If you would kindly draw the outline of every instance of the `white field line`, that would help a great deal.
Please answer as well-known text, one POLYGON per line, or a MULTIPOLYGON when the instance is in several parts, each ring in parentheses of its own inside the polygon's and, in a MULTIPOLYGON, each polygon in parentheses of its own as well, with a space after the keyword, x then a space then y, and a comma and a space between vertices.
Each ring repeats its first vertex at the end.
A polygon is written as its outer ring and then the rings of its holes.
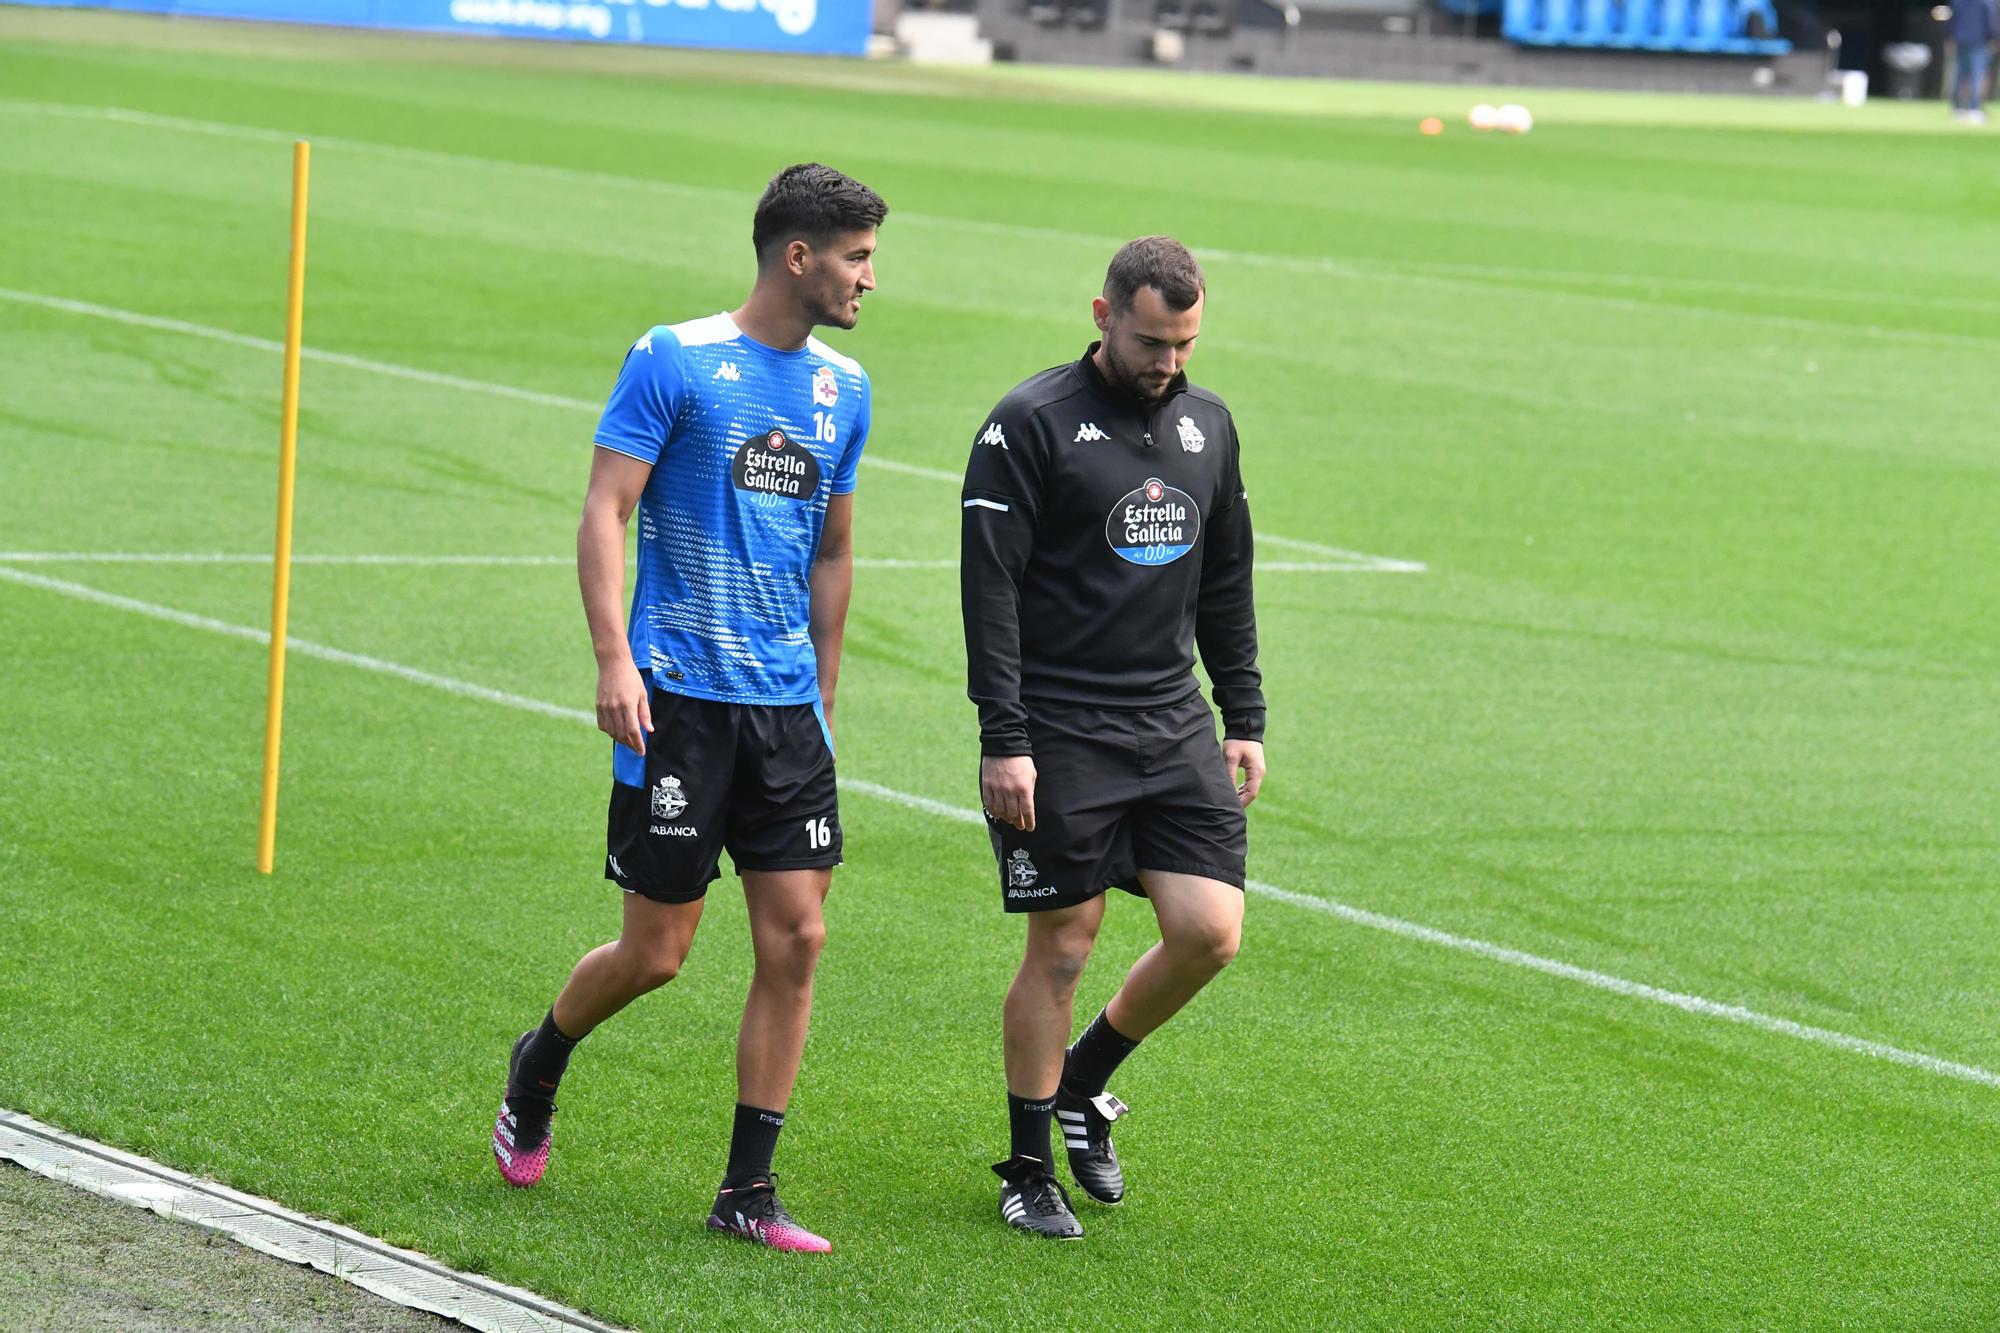
MULTIPOLYGON (((572 567, 576 557, 568 555, 390 554, 386 553, 330 554, 293 554, 294 566, 412 567, 572 567)), ((112 564, 135 565, 269 565, 275 557, 267 553, 94 551, 0 551, 0 564, 112 564)), ((1383 567, 1366 558, 1352 561, 1335 560, 1314 562, 1266 561, 1256 565, 1259 572, 1379 572, 1383 567)), ((903 570, 957 570, 959 561, 947 558, 929 559, 855 557, 855 568, 903 570)))
MULTIPOLYGON (((615 187, 676 196, 747 202, 750 196, 743 191, 362 140, 179 117, 115 107, 0 99, 0 112, 86 120, 268 143, 289 143, 303 136, 324 147, 425 164, 466 166, 505 171, 568 183, 615 187)), ((1375 280, 1493 292, 1493 281, 1539 275, 1555 281, 1578 281, 1575 273, 1483 265, 1391 262, 1226 249, 1195 244, 1191 247, 1207 260, 1353 280, 1375 280)), ((1992 348, 1997 340, 1979 336, 1702 307, 1545 288, 1508 288, 1509 293, 1637 313, 1652 312, 1759 324, 1805 332, 1840 334, 1907 342, 1992 348)), ((897 223, 1115 250, 1125 238, 987 220, 897 211, 897 223)), ((1854 297, 1813 288, 1740 283, 1721 287, 1741 295, 1854 297)), ((1639 279, 1628 285, 1714 289, 1720 285, 1711 280, 1639 279)), ((1590 279, 1627 285, 1619 275, 1583 275, 1590 279)), ((1932 298, 1899 298, 1893 304, 1930 305, 1932 298)), ((1965 304, 1937 297, 1947 309, 1965 304)))
MULTIPOLYGON (((602 407, 586 400, 414 368, 305 346, 301 350, 301 358, 431 385, 597 415, 602 407)), ((73 299, 0 287, 0 299, 66 313, 276 353, 284 351, 281 342, 227 330, 73 299)), ((1330 556, 1330 563, 1295 563, 1272 566, 1276 570, 1319 572, 1417 573, 1427 569, 1422 563, 1371 555, 1260 533, 1258 540, 1330 556)), ((957 474, 864 453, 863 465, 955 485, 963 480, 957 474)))
MULTIPOLYGON (((1369 928, 1617 994, 1962 1081, 2000 1088, 2000 1074, 1978 1067, 1684 993, 1677 992, 1359 908, 1252 879, 1246 887, 1261 896, 1369 928)), ((292 652, 384 674, 461 696, 594 727, 594 714, 290 637, 288 641, 292 652)), ((175 624, 268 645, 269 632, 110 593, 84 585, 0 566, 0 579, 175 624)), ((983 825, 980 812, 862 779, 842 777, 842 788, 966 825, 983 825)))
MULTIPOLYGON (((293 565, 312 566, 410 567, 574 567, 574 555, 391 554, 293 554, 293 565)), ((269 565, 275 557, 268 553, 178 552, 132 552, 0 551, 0 564, 20 564, 269 565)), ((957 569, 958 561, 949 559, 855 558, 856 567, 904 570, 923 569, 957 569)))

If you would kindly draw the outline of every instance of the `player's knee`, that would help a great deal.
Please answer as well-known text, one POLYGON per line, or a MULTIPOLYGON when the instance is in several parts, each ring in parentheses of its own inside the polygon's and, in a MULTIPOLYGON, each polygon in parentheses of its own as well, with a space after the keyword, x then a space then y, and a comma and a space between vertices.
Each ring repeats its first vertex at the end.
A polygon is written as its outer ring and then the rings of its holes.
POLYGON ((683 951, 667 949, 654 949, 637 954, 628 966, 628 973, 636 990, 650 991, 666 985, 677 977, 684 959, 683 951))
POLYGON ((1027 960, 1030 967, 1057 990, 1073 990, 1078 983, 1088 962, 1094 942, 1093 933, 1080 930, 1065 930, 1045 933, 1031 941, 1027 960))
POLYGON ((1182 964, 1205 972, 1219 972, 1235 959, 1240 945, 1240 923, 1227 920, 1210 920, 1188 925, 1176 931, 1167 946, 1182 964))
POLYGON ((809 978, 825 943, 826 931, 823 919, 815 917, 784 922, 762 932, 757 949, 759 966, 768 973, 773 971, 790 976, 809 978))

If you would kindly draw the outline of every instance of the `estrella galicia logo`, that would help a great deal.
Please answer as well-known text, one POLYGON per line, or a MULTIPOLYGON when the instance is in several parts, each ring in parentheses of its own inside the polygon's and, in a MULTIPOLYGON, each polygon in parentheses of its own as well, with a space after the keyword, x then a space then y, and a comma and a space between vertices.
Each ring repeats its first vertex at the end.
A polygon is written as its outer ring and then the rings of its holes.
POLYGON ((809 449, 789 439, 781 429, 773 429, 752 437, 739 447, 732 469, 733 482, 737 489, 794 499, 811 499, 817 492, 821 475, 819 462, 809 449))
POLYGON ((1116 554, 1133 563, 1152 566, 1168 564, 1186 554, 1199 538, 1201 519, 1197 504, 1188 493, 1164 484, 1159 478, 1149 478, 1142 487, 1125 495, 1113 507, 1106 520, 1106 539, 1116 554))

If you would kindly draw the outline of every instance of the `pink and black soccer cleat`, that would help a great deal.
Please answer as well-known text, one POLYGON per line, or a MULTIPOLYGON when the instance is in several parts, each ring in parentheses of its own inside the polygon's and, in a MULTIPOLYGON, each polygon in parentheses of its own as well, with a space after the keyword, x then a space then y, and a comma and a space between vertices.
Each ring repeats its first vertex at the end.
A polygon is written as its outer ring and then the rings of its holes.
POLYGON ((533 1034, 525 1033, 516 1042, 510 1062, 508 1085, 496 1119, 491 1146, 500 1174, 509 1185, 524 1188, 537 1184, 545 1173, 552 1149, 552 1118, 556 1108, 552 1098, 525 1092, 515 1086, 513 1072, 522 1049, 533 1034))
POLYGON ((777 1197, 775 1177, 755 1179, 736 1187, 725 1187, 720 1190, 707 1222, 708 1227, 784 1252, 829 1253, 832 1248, 831 1242, 807 1230, 791 1217, 777 1197))

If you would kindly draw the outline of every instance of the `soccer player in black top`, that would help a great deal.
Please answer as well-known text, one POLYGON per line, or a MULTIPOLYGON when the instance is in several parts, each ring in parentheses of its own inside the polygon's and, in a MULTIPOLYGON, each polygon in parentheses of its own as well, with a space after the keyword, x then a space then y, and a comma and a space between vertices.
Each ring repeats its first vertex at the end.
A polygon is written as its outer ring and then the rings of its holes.
POLYGON ((982 793, 1006 911, 1028 913, 1025 958, 1005 1000, 1004 1048, 1013 1150, 998 1166, 1001 1216, 1014 1227, 1047 1237, 1078 1238, 1083 1232, 1051 1170, 1051 1119, 1061 1126, 1072 1176, 1090 1198, 1115 1205, 1125 1190, 1109 1127, 1127 1108, 1105 1088, 1117 1064, 1215 977, 1236 954, 1243 911, 1247 808, 1264 778, 1264 717, 1252 595, 1252 533, 1233 422, 1223 401, 1185 378, 1205 305, 1205 281, 1193 255, 1169 237, 1134 240, 1115 255, 1092 313, 1102 336, 1078 361, 1035 374, 1004 397, 976 434, 962 494, 962 602, 971 698, 979 706, 982 793), (1135 963, 1116 995, 1069 1048, 1073 998, 1113 885, 1150 899, 1162 938, 1135 963), (1192 672, 1197 645, 1225 723, 1222 743, 1192 672))

